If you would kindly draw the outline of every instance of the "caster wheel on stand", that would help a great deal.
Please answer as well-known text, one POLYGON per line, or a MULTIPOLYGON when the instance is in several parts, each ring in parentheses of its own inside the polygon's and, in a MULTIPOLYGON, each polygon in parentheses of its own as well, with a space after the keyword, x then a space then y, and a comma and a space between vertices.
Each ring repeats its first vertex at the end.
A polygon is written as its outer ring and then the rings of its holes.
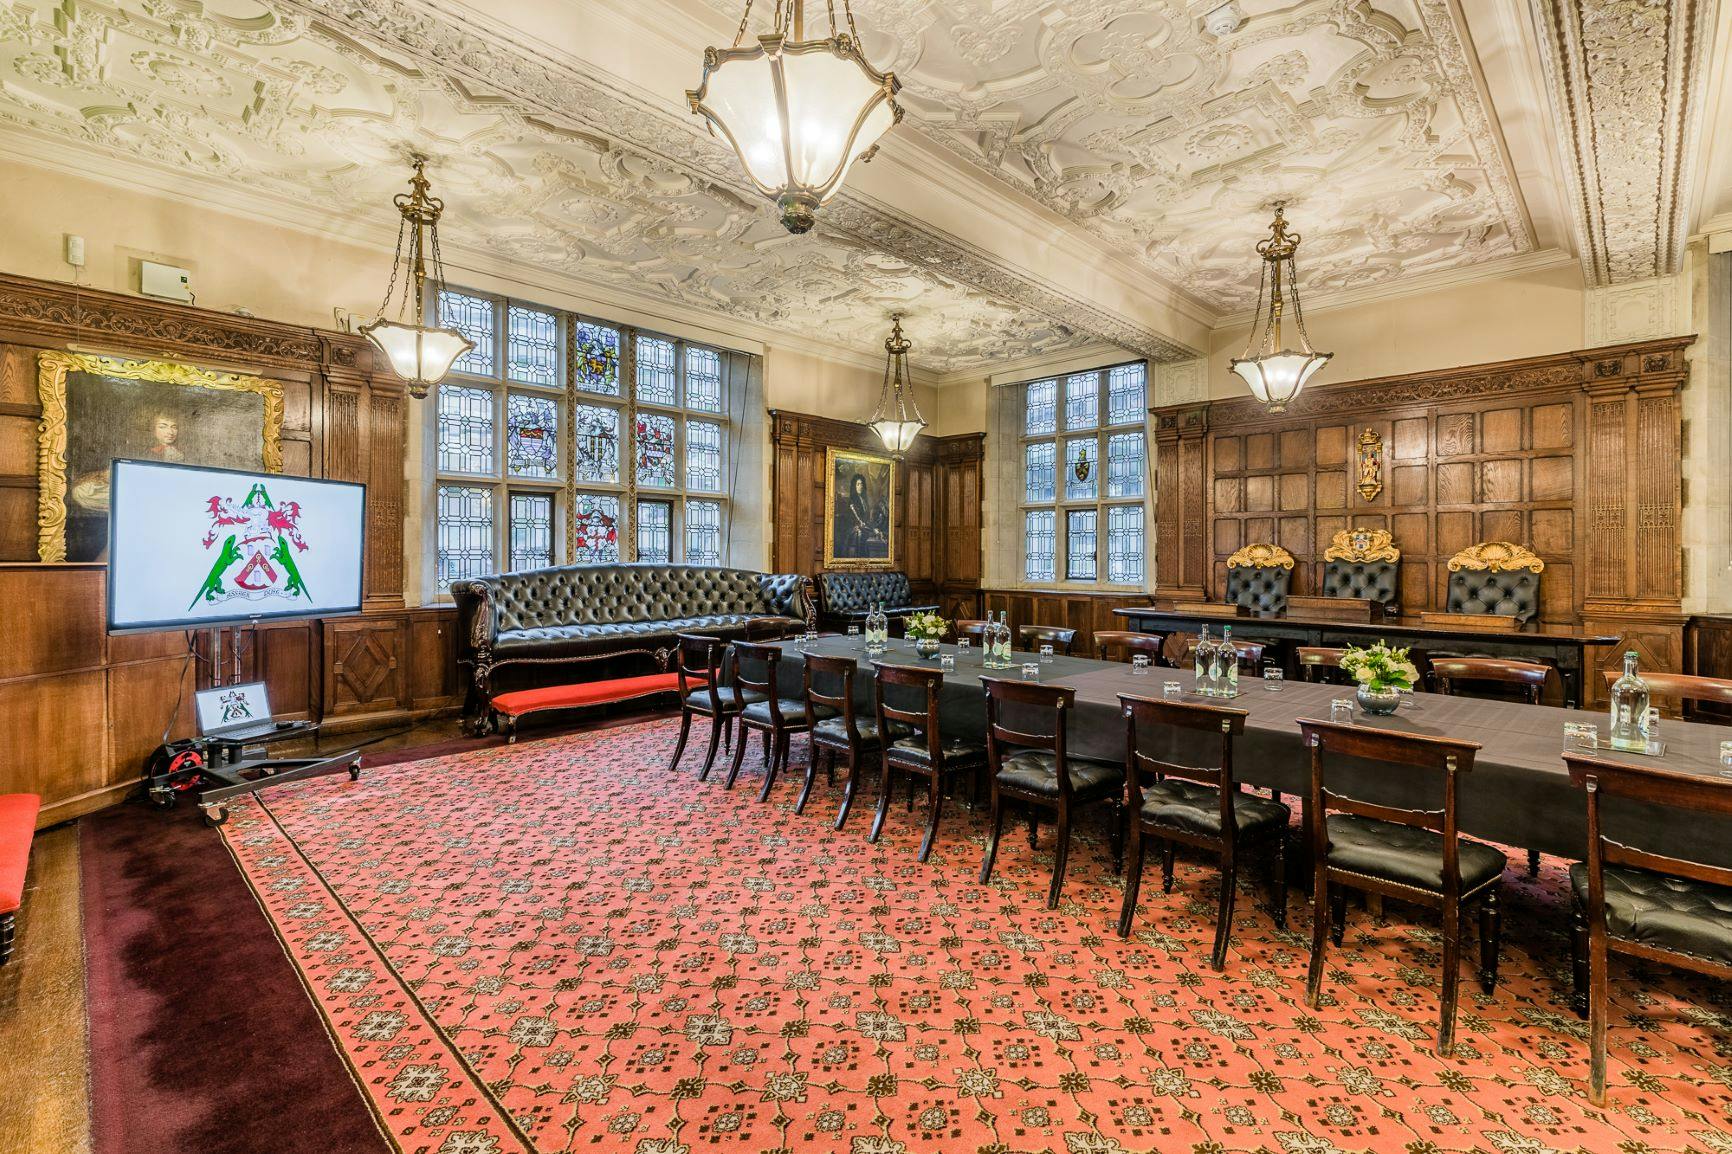
POLYGON ((348 772, 352 782, 359 780, 361 775, 361 762, 358 760, 349 765, 348 772))
POLYGON ((179 801, 179 793, 170 787, 147 788, 147 797, 149 804, 154 808, 166 810, 176 808, 179 801))
POLYGON ((227 822, 229 815, 228 811, 225 807, 213 805, 201 807, 205 824, 212 828, 220 827, 227 822))

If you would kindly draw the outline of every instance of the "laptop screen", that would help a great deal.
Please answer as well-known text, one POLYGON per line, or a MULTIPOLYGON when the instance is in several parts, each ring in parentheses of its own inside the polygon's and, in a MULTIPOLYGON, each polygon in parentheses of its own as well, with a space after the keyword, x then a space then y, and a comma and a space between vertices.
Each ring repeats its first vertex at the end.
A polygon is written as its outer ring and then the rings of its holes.
POLYGON ((218 687, 199 691, 195 695, 199 732, 205 735, 228 728, 269 721, 272 718, 265 685, 262 681, 218 687))

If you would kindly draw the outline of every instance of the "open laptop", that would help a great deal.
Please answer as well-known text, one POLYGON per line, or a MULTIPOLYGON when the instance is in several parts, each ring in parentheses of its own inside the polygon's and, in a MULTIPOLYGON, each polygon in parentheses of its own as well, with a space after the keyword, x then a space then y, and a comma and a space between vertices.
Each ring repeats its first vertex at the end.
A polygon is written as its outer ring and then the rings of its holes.
POLYGON ((285 725, 274 722, 265 683, 261 681, 223 686, 197 691, 195 697, 198 728, 202 736, 227 741, 244 741, 281 731, 285 725))

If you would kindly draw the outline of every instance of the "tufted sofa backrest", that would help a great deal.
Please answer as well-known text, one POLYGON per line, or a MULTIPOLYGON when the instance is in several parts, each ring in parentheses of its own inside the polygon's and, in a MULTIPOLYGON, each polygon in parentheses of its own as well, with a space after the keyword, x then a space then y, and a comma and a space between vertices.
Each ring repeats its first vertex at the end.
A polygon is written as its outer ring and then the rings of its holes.
POLYGON ((821 601, 826 611, 836 613, 863 611, 878 603, 890 608, 908 606, 912 601, 910 582, 906 574, 899 571, 877 571, 873 572, 832 572, 820 574, 817 579, 821 590, 821 601))
POLYGON ((800 617, 800 575, 765 575, 749 571, 713 567, 621 564, 592 566, 561 566, 493 576, 479 580, 488 586, 495 613, 494 627, 502 631, 570 625, 663 620, 723 614, 756 614, 800 617))
POLYGON ((1447 608, 1450 613, 1503 615, 1514 617, 1525 624, 1537 614, 1540 574, 1527 570, 1464 570, 1450 573, 1447 591, 1447 608))
POLYGON ((1281 566, 1260 566, 1240 565, 1228 568, 1226 599, 1227 603, 1244 606, 1258 613, 1277 613, 1285 611, 1287 606, 1292 570, 1281 566))
POLYGON ((1397 600, 1397 563, 1388 561, 1360 561, 1332 560, 1325 563, 1324 595, 1328 597, 1347 598, 1362 598, 1382 603, 1386 608, 1394 606, 1397 600))

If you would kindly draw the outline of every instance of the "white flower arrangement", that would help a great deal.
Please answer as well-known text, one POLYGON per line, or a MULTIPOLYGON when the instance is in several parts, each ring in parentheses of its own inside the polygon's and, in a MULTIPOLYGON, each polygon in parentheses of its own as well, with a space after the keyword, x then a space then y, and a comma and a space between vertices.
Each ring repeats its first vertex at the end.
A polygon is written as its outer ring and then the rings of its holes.
POLYGON ((941 640, 948 628, 948 623, 936 612, 927 611, 910 615, 905 622, 905 635, 913 639, 936 641, 941 640))
POLYGON ((1359 684, 1374 691, 1383 691, 1393 688, 1411 692, 1418 682, 1419 672, 1409 657, 1409 648, 1394 649, 1381 641, 1368 648, 1346 647, 1340 661, 1340 667, 1359 684))

